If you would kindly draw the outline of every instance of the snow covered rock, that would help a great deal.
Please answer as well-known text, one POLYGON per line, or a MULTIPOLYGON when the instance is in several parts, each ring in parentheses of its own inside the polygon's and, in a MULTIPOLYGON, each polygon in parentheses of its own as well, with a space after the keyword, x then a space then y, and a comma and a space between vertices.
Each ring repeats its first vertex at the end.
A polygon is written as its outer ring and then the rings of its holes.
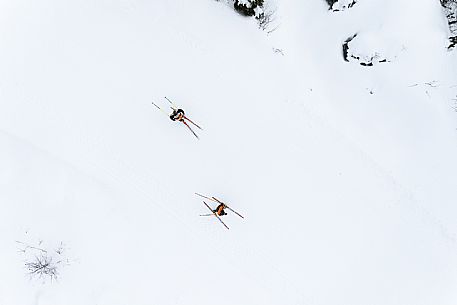
POLYGON ((263 10, 264 0, 235 0, 234 5, 235 10, 241 14, 247 16, 254 16, 257 18, 261 18, 264 12, 263 10))
MULTIPOLYGON (((352 7, 356 4, 356 0, 340 0, 336 1, 330 1, 334 3, 331 6, 331 10, 334 11, 343 11, 352 7)), ((328 0, 327 2, 329 2, 328 0)))
POLYGON ((326 0, 327 4, 328 4, 330 9, 331 9, 334 3, 338 2, 338 0, 326 0))
POLYGON ((400 45, 391 39, 382 36, 380 33, 369 32, 364 32, 361 36, 357 33, 352 36, 347 38, 342 45, 343 57, 345 61, 350 62, 354 61, 364 66, 372 66, 378 63, 390 62, 392 59, 396 58, 401 49, 400 45))
POLYGON ((327 4, 329 5, 329 9, 333 11, 342 11, 352 7, 357 1, 355 0, 326 0, 327 4))

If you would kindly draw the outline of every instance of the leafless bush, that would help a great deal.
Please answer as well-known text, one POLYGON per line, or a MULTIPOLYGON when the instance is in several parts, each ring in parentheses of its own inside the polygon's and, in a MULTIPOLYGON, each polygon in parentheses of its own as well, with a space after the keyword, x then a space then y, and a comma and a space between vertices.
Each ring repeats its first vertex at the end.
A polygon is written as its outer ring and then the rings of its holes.
POLYGON ((30 277, 36 276, 41 279, 45 279, 47 276, 52 281, 57 279, 58 273, 58 266, 60 262, 53 262, 52 257, 48 256, 47 253, 43 254, 43 253, 38 256, 35 256, 34 260, 30 262, 26 262, 25 265, 29 272, 30 277))
POLYGON ((267 10, 269 11, 264 11, 258 18, 257 17, 258 21, 259 28, 270 33, 274 31, 278 27, 274 27, 273 29, 273 24, 276 18, 275 17, 275 11, 273 10, 267 10))
POLYGON ((49 281, 55 281, 59 276, 60 270, 65 266, 70 265, 70 260, 65 257, 66 248, 62 242, 54 250, 45 249, 42 240, 39 240, 36 246, 26 243, 20 241, 16 241, 20 246, 19 252, 24 255, 24 264, 28 275, 32 278, 40 279, 44 282, 49 281))

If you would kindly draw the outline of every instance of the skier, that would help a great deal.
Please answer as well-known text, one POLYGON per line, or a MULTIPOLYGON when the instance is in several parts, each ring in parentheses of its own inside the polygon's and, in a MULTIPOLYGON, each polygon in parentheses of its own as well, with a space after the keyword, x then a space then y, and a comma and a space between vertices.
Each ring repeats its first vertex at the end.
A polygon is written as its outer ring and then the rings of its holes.
POLYGON ((215 216, 228 230, 229 228, 220 218, 220 216, 223 216, 228 214, 225 212, 225 208, 233 212, 239 216, 239 217, 244 218, 242 215, 235 211, 224 203, 215 197, 214 196, 210 197, 202 195, 198 193, 194 193, 197 195, 201 197, 214 202, 219 203, 219 205, 213 210, 204 200, 203 202, 206 207, 213 213, 209 214, 204 214, 199 216, 215 216))
POLYGON ((187 122, 188 122, 195 126, 201 130, 203 129, 187 117, 186 117, 185 113, 183 109, 179 108, 174 105, 172 101, 165 97, 165 98, 171 105, 171 109, 174 111, 169 115, 161 108, 156 104, 152 102, 153 105, 160 110, 165 114, 173 121, 177 121, 183 123, 192 133, 198 140, 198 136, 192 129, 187 122))
POLYGON ((228 214, 223 210, 228 207, 224 204, 222 203, 218 205, 215 210, 212 211, 218 215, 219 216, 223 216, 228 214))
POLYGON ((181 109, 173 109, 173 111, 171 115, 169 116, 172 121, 178 121, 183 122, 185 118, 185 114, 183 110, 181 109))

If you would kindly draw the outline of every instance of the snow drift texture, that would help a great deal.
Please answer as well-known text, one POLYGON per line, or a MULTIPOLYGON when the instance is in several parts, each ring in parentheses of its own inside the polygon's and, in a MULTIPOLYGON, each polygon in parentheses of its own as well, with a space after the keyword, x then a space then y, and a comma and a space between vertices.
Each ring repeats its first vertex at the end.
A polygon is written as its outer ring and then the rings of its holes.
POLYGON ((345 11, 332 12, 325 1, 280 1, 268 4, 276 8, 276 30, 269 34, 258 29, 255 19, 242 17, 223 2, 204 0, 177 0, 159 1, 119 0, 105 1, 17 0, 0 2, 0 290, 0 305, 236 304, 452 305, 457 303, 457 219, 456 115, 453 108, 457 93, 457 53, 447 51, 449 28, 439 1, 360 1, 345 11), (23 243, 44 247, 50 253, 65 244, 65 263, 56 282, 27 276, 23 243), (206 209, 194 192, 218 196, 246 216, 245 221, 233 215, 224 217, 230 231, 214 219, 199 217, 206 209), (151 105, 152 99, 166 108, 165 95, 171 98, 204 128, 198 142, 185 127, 173 122, 151 105), (362 67, 357 60, 345 62, 342 55, 343 41, 357 33, 347 52, 365 59, 378 54, 389 61, 362 67))

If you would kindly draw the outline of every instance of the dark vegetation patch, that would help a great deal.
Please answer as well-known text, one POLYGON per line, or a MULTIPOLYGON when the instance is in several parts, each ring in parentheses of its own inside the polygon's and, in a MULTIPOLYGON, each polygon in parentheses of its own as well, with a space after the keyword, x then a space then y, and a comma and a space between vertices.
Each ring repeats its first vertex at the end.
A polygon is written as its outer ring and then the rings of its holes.
POLYGON ((236 11, 242 15, 247 16, 255 16, 260 19, 260 14, 256 14, 256 13, 259 9, 263 9, 264 1, 265 0, 249 0, 243 1, 239 0, 235 0, 234 3, 234 7, 236 11))
POLYGON ((329 10, 338 11, 342 11, 353 7, 357 2, 357 0, 325 0, 326 2, 329 6, 329 10), (337 5, 334 4, 339 4, 337 5))
POLYGON ((443 8, 444 8, 444 12, 448 21, 448 24, 450 31, 451 34, 449 38, 449 44, 448 49, 453 49, 457 44, 457 0, 440 0, 440 2, 443 8))
POLYGON ((357 33, 352 36, 348 37, 344 42, 342 46, 343 57, 346 62, 349 62, 348 56, 349 44, 357 35, 357 33))

